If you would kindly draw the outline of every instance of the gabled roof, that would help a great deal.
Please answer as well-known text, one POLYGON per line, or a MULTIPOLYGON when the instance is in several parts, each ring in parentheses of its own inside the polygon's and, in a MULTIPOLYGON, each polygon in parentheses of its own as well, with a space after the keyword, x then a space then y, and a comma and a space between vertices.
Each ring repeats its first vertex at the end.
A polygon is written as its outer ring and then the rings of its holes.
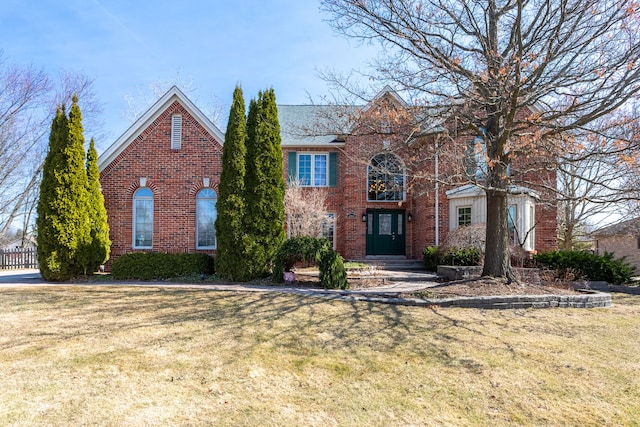
POLYGON ((331 146, 344 146, 344 141, 339 137, 348 133, 348 119, 343 114, 343 121, 339 120, 343 109, 347 114, 357 111, 357 107, 352 107, 325 105, 278 105, 278 112, 282 141, 282 146, 310 146, 314 147, 331 146))
POLYGON ((364 107, 364 112, 370 108, 374 105, 380 100, 384 97, 388 95, 392 97, 395 102, 400 106, 404 108, 409 108, 409 105, 391 86, 387 85, 377 94, 376 94, 372 100, 364 107))
POLYGON ((209 134, 213 136, 221 146, 224 142, 224 135, 210 119, 199 109, 193 103, 178 87, 173 86, 141 116, 103 153, 99 156, 99 170, 101 171, 105 168, 124 151, 129 144, 141 133, 161 114, 172 104, 177 101, 190 113, 209 134))
MULTIPOLYGON (((449 199, 468 197, 484 197, 485 191, 476 185, 472 184, 467 184, 447 191, 446 194, 449 199)), ((538 192, 529 188, 521 186, 509 185, 507 191, 508 195, 527 195, 534 198, 540 198, 538 192)))
MULTIPOLYGON (((318 147, 341 146, 345 143, 343 137, 350 134, 358 115, 367 111, 384 97, 389 95, 401 108, 412 108, 398 93, 389 86, 385 86, 366 106, 350 105, 278 105, 278 112, 283 146, 301 146, 318 147)), ((440 123, 435 123, 433 114, 428 114, 423 110, 420 114, 415 116, 420 120, 426 122, 430 120, 429 128, 424 127, 418 136, 444 131, 440 123)))
POLYGON ((627 220, 601 228, 591 233, 595 236, 606 236, 621 235, 640 234, 640 217, 627 220))

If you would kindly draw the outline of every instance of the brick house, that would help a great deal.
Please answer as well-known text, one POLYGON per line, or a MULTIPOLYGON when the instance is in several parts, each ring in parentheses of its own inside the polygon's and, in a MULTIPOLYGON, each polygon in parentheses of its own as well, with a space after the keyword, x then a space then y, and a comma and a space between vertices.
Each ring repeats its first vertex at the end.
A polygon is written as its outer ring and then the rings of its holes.
POLYGON ((640 272, 640 218, 633 218, 598 229, 592 233, 596 253, 602 255, 606 252, 614 254, 615 258, 620 258, 624 257, 626 262, 635 267, 636 274, 640 272))
POLYGON ((215 253, 215 233, 214 228, 216 192, 222 167, 221 158, 224 135, 179 89, 173 87, 162 97, 101 155, 99 160, 100 178, 110 229, 112 259, 129 251, 150 250, 165 252, 197 252, 215 253))
MULTIPOLYGON (((327 192, 328 210, 323 233, 346 259, 364 259, 368 257, 392 257, 420 258, 424 247, 442 242, 449 230, 465 225, 485 222, 484 193, 475 186, 439 186, 435 183, 416 185, 407 165, 415 169, 415 143, 433 147, 433 135, 442 129, 438 125, 407 142, 392 131, 392 121, 376 113, 378 105, 393 105, 395 109, 406 110, 408 105, 390 89, 386 89, 366 107, 345 107, 345 116, 357 112, 359 132, 329 119, 336 107, 312 105, 278 105, 284 165, 283 173, 287 179, 295 179, 304 187, 322 187, 327 192), (323 123, 325 131, 309 131, 323 123)), ((130 251, 142 250, 215 253, 215 202, 221 167, 223 133, 178 89, 174 86, 125 132, 100 158, 101 182, 111 230, 112 258, 130 251)), ((538 192, 524 187, 514 187, 510 199, 510 229, 523 239, 523 247, 530 251, 556 248, 556 207, 539 204, 538 192)), ((421 173, 433 176, 438 170, 436 155, 418 161, 421 173)))

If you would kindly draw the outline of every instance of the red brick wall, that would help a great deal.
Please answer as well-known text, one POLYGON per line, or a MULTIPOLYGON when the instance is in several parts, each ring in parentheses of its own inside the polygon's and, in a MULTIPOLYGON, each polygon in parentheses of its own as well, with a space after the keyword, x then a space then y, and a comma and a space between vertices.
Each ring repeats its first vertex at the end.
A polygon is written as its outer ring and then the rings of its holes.
MULTIPOLYGON (((347 259, 364 259, 366 255, 366 223, 362 221, 362 216, 370 209, 385 209, 405 211, 407 217, 410 212, 413 220, 406 223, 405 248, 407 258, 420 258, 425 246, 435 244, 435 211, 434 182, 413 183, 410 176, 407 176, 407 193, 405 201, 373 202, 367 201, 367 166, 372 156, 385 151, 381 135, 369 135, 349 138, 343 148, 322 148, 284 147, 285 175, 288 168, 288 151, 305 152, 317 152, 338 151, 338 185, 334 188, 327 188, 328 196, 328 211, 337 213, 336 224, 336 249, 347 259)), ((440 189, 440 239, 444 237, 448 228, 448 204, 444 189, 440 189)), ((433 173, 433 162, 425 161, 421 166, 421 172, 433 173)), ((402 159, 410 156, 412 149, 404 148, 394 152, 402 159)))
MULTIPOLYGON (((112 241, 111 259, 128 252, 134 251, 132 243, 133 194, 140 186, 140 178, 147 178, 146 186, 154 191, 153 251, 170 252, 196 252, 196 228, 195 219, 196 193, 203 185, 203 178, 209 178, 211 188, 217 191, 221 169, 221 146, 178 102, 174 102, 134 139, 120 155, 101 172, 101 181, 110 227, 110 237, 112 241), (171 118, 173 114, 182 114, 182 147, 177 150, 170 149, 171 118)), ((201 251, 211 253, 215 251, 201 251)))
MULTIPOLYGON (((212 189, 217 190, 221 168, 221 146, 178 102, 174 102, 138 135, 134 136, 127 148, 101 172, 101 182, 109 219, 113 258, 134 250, 132 244, 133 194, 140 185, 140 178, 146 178, 147 184, 154 192, 154 220, 153 251, 173 252, 196 252, 195 198, 198 190, 203 187, 203 178, 209 178, 212 189), (170 149, 171 114, 183 115, 182 148, 177 150, 170 149)), ((430 142, 417 150, 406 147, 396 149, 402 141, 391 141, 393 151, 406 161, 408 169, 406 200, 401 202, 367 202, 367 165, 372 156, 386 150, 382 141, 391 135, 370 134, 349 138, 344 147, 329 148, 283 148, 285 166, 282 174, 287 175, 288 151, 338 151, 338 186, 328 189, 328 210, 336 213, 336 248, 346 259, 363 259, 366 254, 366 224, 361 219, 368 209, 398 209, 412 215, 412 222, 406 222, 406 254, 408 258, 419 259, 425 246, 436 244, 435 225, 435 181, 423 177, 433 177, 435 171, 430 142), (413 175, 419 173, 423 178, 413 180, 413 175)), ((541 250, 554 249, 557 245, 556 206, 552 204, 536 206, 536 249, 541 250)), ((449 223, 449 202, 444 192, 454 187, 441 185, 439 191, 439 242, 443 242, 447 235, 449 223)), ((555 175, 550 171, 545 179, 553 181, 555 175)), ((441 173, 445 174, 446 164, 441 164, 441 173)))
MULTIPOLYGON (((428 147, 418 148, 418 154, 411 148, 402 148, 392 151, 402 159, 408 159, 407 194, 406 200, 402 202, 367 202, 367 164, 372 156, 385 150, 382 141, 385 135, 373 135, 348 137, 344 147, 331 149, 324 148, 286 147, 284 156, 286 176, 288 151, 311 152, 338 151, 338 187, 328 189, 328 210, 336 213, 336 249, 347 259, 363 259, 366 255, 366 224, 361 219, 368 209, 396 209, 411 213, 413 221, 406 224, 406 257, 417 259, 421 258, 423 249, 427 246, 436 244, 435 222, 436 212, 435 181, 427 177, 433 177, 435 173, 434 158, 427 153, 428 147), (414 180, 411 177, 417 170, 422 177, 414 180)), ((557 245, 557 231, 556 208, 552 194, 543 193, 543 201, 536 206, 536 250, 541 251, 555 249, 557 245)), ((456 186, 440 184, 438 192, 439 220, 439 244, 446 239, 449 226, 449 201, 445 193, 456 186)), ((555 172, 547 172, 526 178, 533 181, 555 182, 555 172)), ((439 172, 443 175, 449 173, 447 164, 441 164, 439 172)), ((542 192, 541 188, 534 188, 542 192)))

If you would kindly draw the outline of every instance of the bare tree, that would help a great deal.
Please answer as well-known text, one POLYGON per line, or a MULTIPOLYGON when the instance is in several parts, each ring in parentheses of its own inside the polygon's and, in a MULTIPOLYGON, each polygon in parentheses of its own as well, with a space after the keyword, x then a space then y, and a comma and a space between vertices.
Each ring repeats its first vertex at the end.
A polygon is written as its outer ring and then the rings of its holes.
MULTIPOLYGON (((330 16, 330 23, 338 32, 365 42, 379 41, 384 49, 370 77, 412 94, 415 104, 433 109, 450 121, 449 130, 480 138, 486 171, 475 183, 484 189, 487 199, 487 246, 483 275, 513 278, 509 257, 507 194, 514 181, 535 183, 530 177, 548 173, 547 191, 556 191, 554 175, 558 158, 579 161, 593 157, 608 158, 611 162, 634 163, 639 153, 637 137, 621 132, 636 122, 631 106, 636 102, 640 80, 640 33, 638 29, 639 5, 631 0, 323 0, 321 8, 330 16), (524 168, 516 177, 507 173, 510 165, 524 168)), ((599 181, 600 186, 619 184, 599 181)))
MULTIPOLYGON (((177 69, 173 77, 165 81, 155 80, 146 85, 137 87, 137 93, 133 94, 129 93, 124 96, 128 108, 123 114, 123 118, 130 122, 134 122, 156 101, 170 89, 174 85, 178 87, 184 92, 195 96, 197 89, 191 76, 184 76, 181 69, 177 69)), ((223 115, 227 109, 219 98, 212 94, 210 98, 205 103, 206 112, 211 120, 218 126, 222 128, 222 121, 227 118, 223 115)))
POLYGON ((590 232, 611 221, 612 214, 616 218, 624 217, 626 213, 624 208, 626 204, 618 202, 629 200, 637 200, 639 196, 637 185, 627 185, 627 181, 621 178, 629 175, 629 164, 611 164, 610 159, 601 159, 597 157, 591 157, 578 162, 574 161, 560 162, 558 169, 558 188, 559 192, 558 205, 558 242, 560 248, 569 250, 579 247, 584 247, 588 242, 590 232), (602 185, 607 182, 611 185, 602 185))
MULTIPOLYGON (((46 151, 50 122, 56 105, 70 100, 73 93, 78 93, 87 107, 88 125, 95 130, 100 128, 99 122, 91 119, 98 118, 101 108, 92 91, 92 81, 84 76, 68 72, 61 72, 55 79, 40 69, 9 64, 0 51, 0 236, 5 235, 16 218, 33 211, 34 205, 37 201, 37 192, 42 164, 46 151)), ((29 228, 23 225, 24 231, 29 228)))
POLYGON ((285 204, 285 214, 287 218, 287 229, 290 237, 306 236, 317 237, 321 235, 323 225, 326 221, 327 205, 327 194, 324 189, 315 187, 311 188, 304 188, 298 181, 294 180, 289 183, 285 193, 284 206, 285 204))

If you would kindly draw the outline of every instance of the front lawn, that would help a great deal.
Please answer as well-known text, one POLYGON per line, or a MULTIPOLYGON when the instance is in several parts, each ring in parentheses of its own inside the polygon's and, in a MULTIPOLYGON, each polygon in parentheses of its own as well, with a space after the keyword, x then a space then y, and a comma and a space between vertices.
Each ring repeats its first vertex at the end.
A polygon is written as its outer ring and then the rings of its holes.
POLYGON ((640 423, 640 296, 616 294, 612 309, 485 310, 408 307, 331 300, 287 294, 222 292, 164 287, 140 288, 99 285, 0 289, 0 425, 186 425, 271 426, 294 425, 317 426, 410 425, 631 425, 640 423))

